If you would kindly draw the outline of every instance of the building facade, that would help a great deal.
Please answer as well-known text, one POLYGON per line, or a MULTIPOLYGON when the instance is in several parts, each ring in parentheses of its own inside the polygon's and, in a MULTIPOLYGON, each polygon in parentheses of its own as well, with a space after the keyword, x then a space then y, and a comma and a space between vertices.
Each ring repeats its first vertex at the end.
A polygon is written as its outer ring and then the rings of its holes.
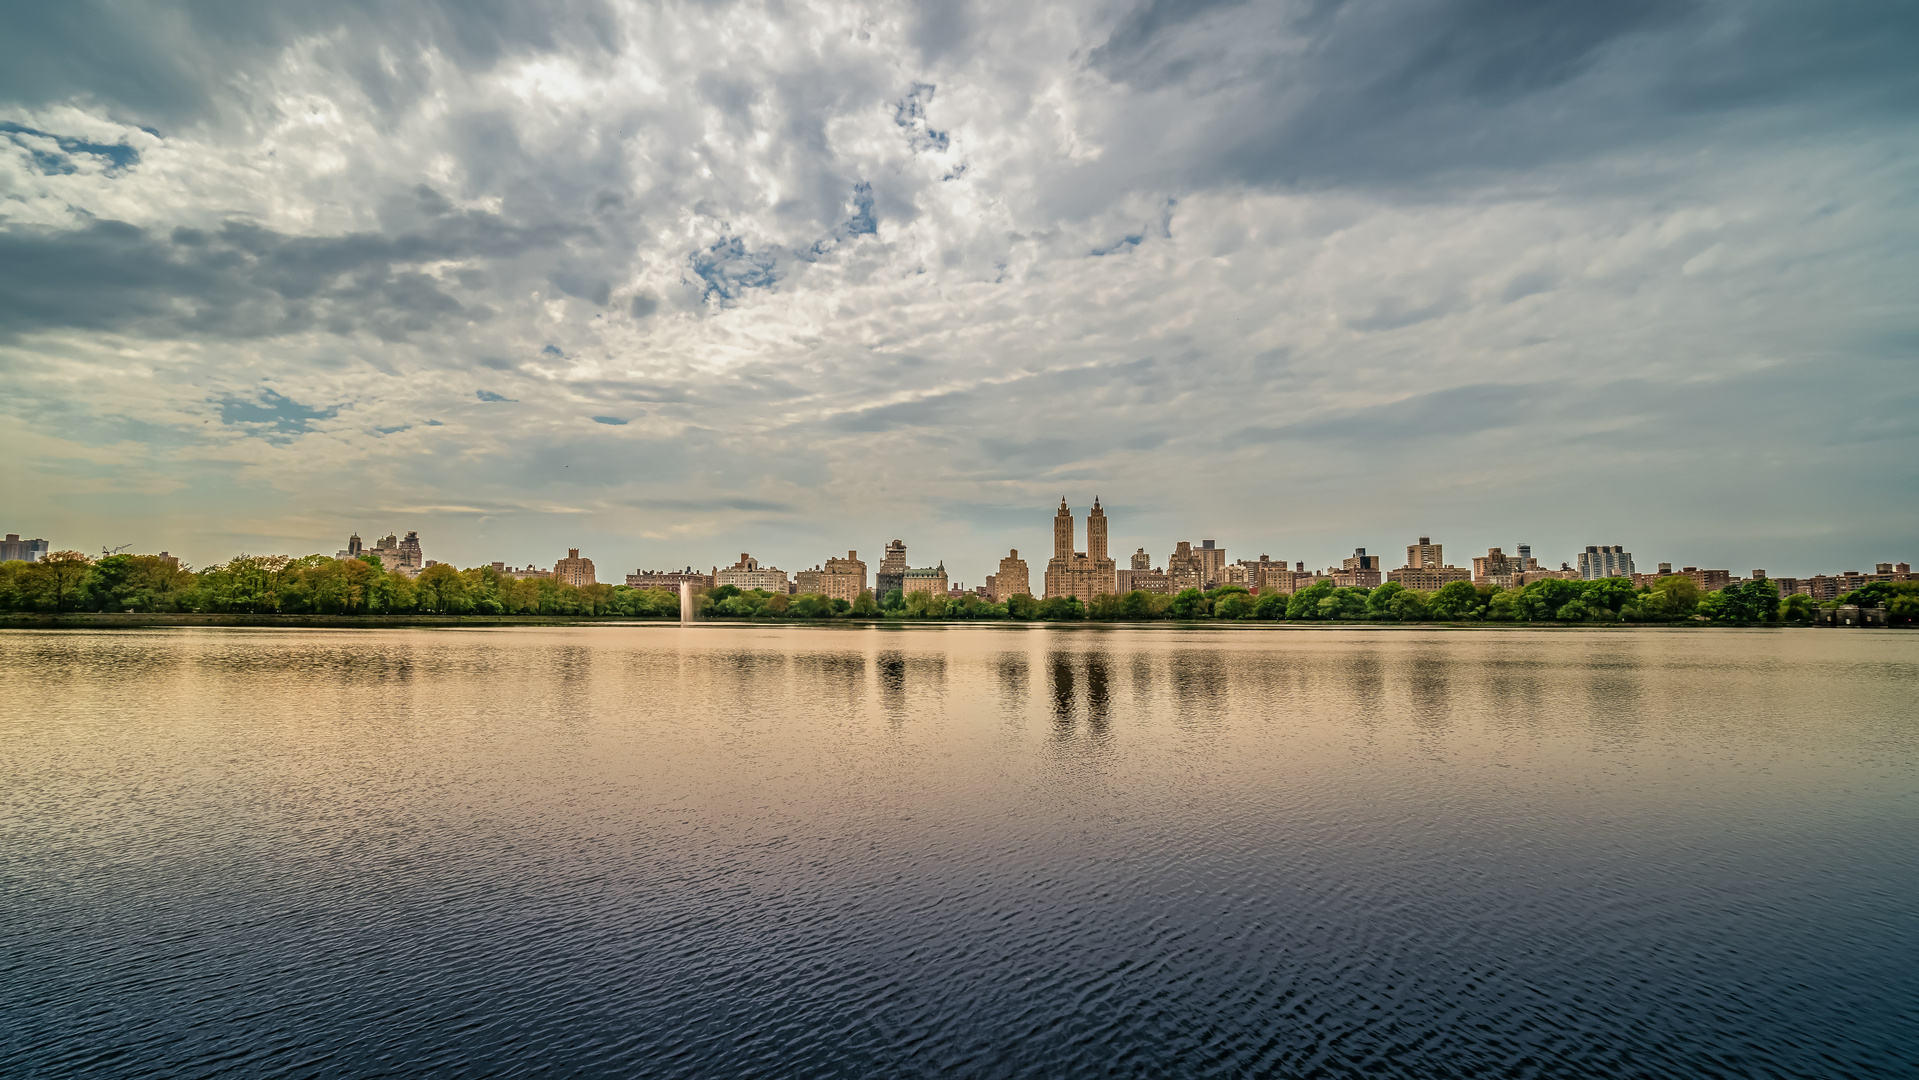
POLYGON ((1210 589, 1224 583, 1224 571, 1226 564, 1226 549, 1217 546, 1213 539, 1203 539, 1199 548, 1193 549, 1193 554, 1198 562, 1203 589, 1210 589))
POLYGON ((1367 554, 1364 547, 1356 548, 1354 555, 1350 556, 1343 560, 1341 569, 1349 571, 1380 570, 1380 557, 1367 554))
POLYGON ((1420 537, 1416 544, 1407 546, 1405 569, 1421 569, 1438 568, 1444 566, 1443 557, 1443 545, 1432 543, 1430 537, 1420 537))
POLYGON ((1073 596, 1088 604, 1097 596, 1112 593, 1117 586, 1115 561, 1107 555, 1108 523, 1097 497, 1087 518, 1087 552, 1074 551, 1075 529, 1074 518, 1063 498, 1054 520, 1054 554, 1045 571, 1045 598, 1073 596))
POLYGON ((1000 560, 997 573, 989 576, 989 586, 991 597, 995 603, 1005 603, 1011 596, 1031 594, 1028 564, 1018 557, 1017 549, 1011 549, 1008 556, 1000 560))
POLYGON ((852 603, 866 590, 866 564, 858 559, 856 551, 849 550, 847 558, 829 558, 825 563, 810 570, 802 570, 795 574, 795 588, 798 593, 815 593, 831 599, 842 599, 852 603))
POLYGON ((346 560, 371 555, 379 558, 384 572, 399 573, 410 578, 418 575, 426 566, 420 541, 416 531, 409 531, 403 540, 392 533, 376 541, 372 548, 365 548, 358 533, 350 535, 347 547, 336 552, 335 559, 346 560))
POLYGON ((39 562, 50 552, 50 543, 44 539, 22 540, 19 534, 5 534, 5 540, 0 542, 0 562, 12 561, 39 562))
POLYGON ((1409 566, 1388 572, 1387 579, 1409 589, 1423 591, 1434 591, 1454 581, 1470 581, 1473 573, 1465 568, 1446 566, 1409 566))
POLYGON ((1161 595, 1170 593, 1170 583, 1164 571, 1152 568, 1130 568, 1116 570, 1115 592, 1120 595, 1135 591, 1151 594, 1161 595))
POLYGON ((579 549, 568 549, 568 556, 556 562, 552 575, 559 583, 580 587, 596 584, 594 565, 590 559, 580 558, 579 549))
POLYGON ((948 595, 950 586, 943 562, 932 568, 908 568, 902 576, 903 582, 901 589, 903 595, 910 595, 916 592, 926 593, 934 597, 944 598, 948 595))
POLYGON ((639 569, 625 576, 625 584, 631 588, 642 589, 660 588, 677 593, 683 583, 691 583, 697 588, 712 588, 714 584, 712 576, 687 567, 681 571, 647 571, 639 569))
POLYGON ((744 591, 762 590, 778 594, 789 593, 788 575, 782 570, 769 567, 763 568, 749 553, 741 553, 739 561, 726 569, 714 568, 713 577, 716 587, 732 585, 744 591))
POLYGON ((1189 541, 1180 541, 1168 558, 1165 569, 1169 590, 1174 593, 1190 588, 1203 589, 1207 587, 1203 563, 1189 541))
POLYGON ((1324 575, 1314 572, 1305 571, 1301 562, 1292 570, 1286 570, 1283 563, 1276 563, 1273 568, 1264 573, 1261 592, 1274 591, 1284 594, 1291 594, 1313 585, 1323 579, 1324 575))
POLYGON ((875 576, 875 588, 876 598, 883 600, 892 590, 899 589, 903 593, 904 575, 907 569, 906 548, 901 540, 896 539, 885 545, 884 556, 875 576))
POLYGON ((1631 554, 1624 551, 1623 545, 1589 545, 1578 556, 1577 567, 1583 580, 1594 580, 1613 577, 1631 578, 1635 568, 1631 554))

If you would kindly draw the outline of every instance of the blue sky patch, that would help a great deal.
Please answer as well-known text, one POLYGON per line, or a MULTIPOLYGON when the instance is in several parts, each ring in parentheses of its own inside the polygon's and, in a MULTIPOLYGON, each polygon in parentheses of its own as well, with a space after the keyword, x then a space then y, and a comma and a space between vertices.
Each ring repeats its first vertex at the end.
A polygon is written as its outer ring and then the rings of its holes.
POLYGON ((308 431, 311 421, 331 418, 339 412, 339 406, 323 408, 309 406, 286 397, 270 389, 262 388, 256 400, 229 398, 220 403, 222 424, 246 427, 274 441, 284 441, 308 431))
POLYGON ((485 390, 477 390, 476 395, 481 402, 512 402, 517 399, 511 399, 499 394, 485 390))
POLYGON ((705 285, 702 298, 708 300, 716 296, 723 302, 736 300, 749 289, 771 287, 777 282, 776 253, 770 250, 749 252, 739 237, 722 238, 704 251, 694 253, 689 260, 692 271, 705 285))
POLYGON ((629 423, 628 419, 610 416, 594 416, 591 418, 595 423, 616 426, 623 426, 629 423))
POLYGON ((8 121, 0 121, 0 134, 5 134, 9 140, 27 151, 44 174, 51 175, 71 174, 77 171, 72 155, 85 154, 107 159, 109 173, 122 171, 138 163, 140 155, 136 148, 123 144, 102 144, 83 139, 61 136, 8 121), (24 136, 52 139, 63 153, 57 155, 33 145, 24 136))

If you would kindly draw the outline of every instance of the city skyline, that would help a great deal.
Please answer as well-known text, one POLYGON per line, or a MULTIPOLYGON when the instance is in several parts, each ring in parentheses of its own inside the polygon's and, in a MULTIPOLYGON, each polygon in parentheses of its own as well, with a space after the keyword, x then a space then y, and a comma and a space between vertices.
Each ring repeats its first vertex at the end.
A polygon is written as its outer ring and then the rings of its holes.
MULTIPOLYGON (((1146 543, 1124 527, 1128 512, 1106 505, 1100 520, 1122 522, 1112 539, 1100 534, 1106 555, 1143 547, 1151 569, 1165 569, 1178 544, 1190 542, 1197 551, 1203 543, 1215 544, 1221 563, 1251 562, 1266 557, 1286 567, 1302 563, 1307 574, 1351 567, 1354 552, 1374 551, 1380 573, 1406 566, 1396 553, 1406 548, 1410 560, 1416 547, 1446 548, 1445 565, 1469 570, 1488 553, 1501 550, 1526 556, 1541 570, 1557 570, 1562 563, 1577 570, 1589 547, 1622 551, 1634 561, 1636 571, 1650 572, 1660 563, 1727 570, 1736 580, 1758 569, 1773 577, 1800 578, 1853 571, 1865 572, 1882 563, 1909 560, 1908 545, 1894 544, 1859 561, 1827 560, 1806 565, 1778 560, 1727 562, 1661 548, 1642 549, 1615 537, 1581 544, 1559 556, 1541 545, 1511 538, 1480 545, 1430 533, 1409 534, 1401 543, 1345 544, 1343 550, 1317 557, 1295 550, 1280 550, 1284 545, 1251 541, 1238 545, 1228 537, 1205 536, 1191 530, 1175 539, 1146 543)), ((561 560, 585 555, 588 563, 600 566, 599 580, 616 584, 633 572, 676 572, 681 566, 710 571, 735 565, 735 559, 752 558, 755 564, 782 571, 789 581, 820 564, 841 561, 838 552, 830 551, 790 557, 783 553, 802 551, 794 542, 756 544, 737 552, 674 559, 635 559, 619 554, 633 549, 612 544, 598 550, 566 542, 559 553, 536 551, 517 553, 512 557, 465 557, 475 542, 451 537, 439 542, 409 530, 388 530, 387 541, 403 531, 406 539, 399 547, 412 546, 404 564, 416 569, 425 562, 445 562, 462 568, 500 563, 510 567, 522 565, 550 570, 561 560)), ((1050 544, 1035 543, 1039 528, 1005 534, 1027 542, 1009 544, 999 552, 963 550, 942 552, 904 537, 870 546, 882 551, 903 540, 908 552, 903 566, 941 567, 953 583, 964 583, 969 590, 986 584, 988 576, 997 574, 1005 550, 1026 550, 1033 596, 1043 593, 1048 554, 1057 551, 1060 534, 1055 520, 1050 544)), ((314 550, 237 551, 202 561, 174 546, 172 555, 195 568, 215 565, 240 554, 301 556, 326 553, 322 544, 314 550)), ((71 545, 49 538, 50 550, 77 550, 94 557, 104 546, 71 545)), ((883 562, 872 558, 871 587, 877 587, 883 562)), ((362 532, 354 529, 347 546, 332 554, 344 557, 362 532)), ((138 543, 125 546, 132 553, 153 553, 138 543)), ((374 554, 376 545, 369 542, 363 550, 374 554)), ((849 557, 857 554, 858 548, 843 548, 849 557)), ((366 535, 377 538, 378 530, 366 530, 366 535)), ((152 550, 165 551, 167 546, 161 543, 152 550)), ((35 534, 19 534, 37 540, 35 534)))

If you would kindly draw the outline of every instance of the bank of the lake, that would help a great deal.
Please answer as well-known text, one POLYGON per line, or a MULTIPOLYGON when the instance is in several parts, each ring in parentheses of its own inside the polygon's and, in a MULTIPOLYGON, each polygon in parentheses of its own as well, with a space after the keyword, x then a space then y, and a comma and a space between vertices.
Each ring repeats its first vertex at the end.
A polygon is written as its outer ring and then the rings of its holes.
MULTIPOLYGON (((131 612, 0 612, 0 629, 92 629, 181 627, 346 628, 453 628, 579 626, 586 627, 683 626, 678 620, 617 615, 298 615, 196 612, 135 613, 131 612)), ((1031 626, 1250 631, 1266 629, 1485 630, 1571 629, 1590 631, 1658 630, 1700 632, 1750 628, 1754 624, 1702 621, 1643 624, 1577 622, 1415 622, 1315 620, 1196 620, 1108 621, 980 620, 897 617, 840 617, 828 619, 734 619, 702 617, 692 626, 900 627, 921 626, 1031 626)), ((1779 630, 1822 631, 1832 628, 1796 623, 1755 624, 1779 630)), ((1909 624, 1892 629, 1912 630, 1909 624)))

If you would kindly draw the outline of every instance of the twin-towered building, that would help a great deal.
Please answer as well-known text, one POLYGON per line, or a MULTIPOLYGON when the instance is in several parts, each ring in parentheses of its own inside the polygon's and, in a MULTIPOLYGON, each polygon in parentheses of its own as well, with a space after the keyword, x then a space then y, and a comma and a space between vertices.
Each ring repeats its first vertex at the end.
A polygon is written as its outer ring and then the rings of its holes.
POLYGON ((1097 596, 1113 593, 1117 586, 1115 562, 1108 556, 1108 523, 1097 497, 1087 518, 1087 551, 1074 551, 1076 530, 1074 517, 1063 498, 1054 520, 1054 553, 1047 565, 1044 581, 1045 597, 1075 597, 1088 604, 1097 596))

